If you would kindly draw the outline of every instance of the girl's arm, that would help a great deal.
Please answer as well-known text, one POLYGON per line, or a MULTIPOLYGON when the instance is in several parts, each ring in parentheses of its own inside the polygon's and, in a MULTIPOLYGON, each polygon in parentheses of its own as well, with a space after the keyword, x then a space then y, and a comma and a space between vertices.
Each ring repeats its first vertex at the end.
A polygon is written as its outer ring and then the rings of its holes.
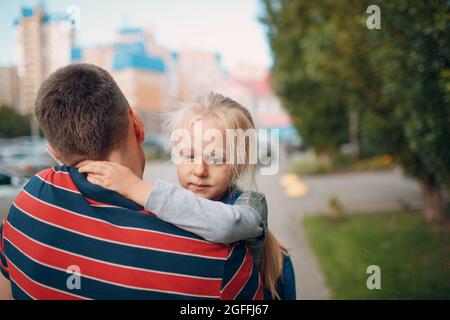
POLYGON ((163 220, 176 225, 183 229, 201 236, 207 240, 213 242, 229 244, 241 240, 250 240, 259 237, 264 234, 267 218, 267 208, 264 195, 258 194, 261 199, 258 205, 244 199, 249 196, 248 193, 241 195, 241 200, 240 204, 229 205, 218 201, 213 201, 200 197, 176 184, 169 183, 161 180, 157 180, 152 191, 149 196, 145 206, 146 210, 152 212, 163 220))
POLYGON ((153 213, 163 220, 200 236, 212 242, 229 244, 241 240, 251 240, 264 235, 267 223, 267 207, 264 195, 257 193, 244 193, 239 197, 234 205, 228 205, 218 201, 214 201, 199 197, 178 185, 159 180, 155 183, 144 181, 136 176, 130 169, 116 163, 100 161, 86 161, 79 165, 79 171, 88 174, 88 181, 119 193, 142 206, 147 210, 153 213))

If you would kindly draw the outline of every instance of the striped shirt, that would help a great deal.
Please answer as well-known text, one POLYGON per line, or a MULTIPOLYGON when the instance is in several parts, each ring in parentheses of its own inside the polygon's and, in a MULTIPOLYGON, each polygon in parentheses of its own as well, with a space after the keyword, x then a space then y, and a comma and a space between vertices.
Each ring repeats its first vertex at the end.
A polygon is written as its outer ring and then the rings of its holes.
POLYGON ((1 226, 0 265, 3 275, 10 280, 13 298, 18 299, 223 299, 263 299, 263 287, 250 250, 242 243, 227 246, 208 242, 200 237, 161 220, 134 203, 113 192, 89 183, 76 169, 68 167, 49 168, 34 176, 17 197, 1 226))

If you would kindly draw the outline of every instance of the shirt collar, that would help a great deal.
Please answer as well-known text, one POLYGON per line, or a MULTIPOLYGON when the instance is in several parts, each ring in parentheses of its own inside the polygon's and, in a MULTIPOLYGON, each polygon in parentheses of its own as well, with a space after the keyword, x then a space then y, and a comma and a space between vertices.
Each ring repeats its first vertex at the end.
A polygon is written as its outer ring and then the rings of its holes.
POLYGON ((242 192, 235 186, 233 186, 229 188, 225 194, 220 200, 222 202, 226 204, 234 204, 241 194, 242 192))

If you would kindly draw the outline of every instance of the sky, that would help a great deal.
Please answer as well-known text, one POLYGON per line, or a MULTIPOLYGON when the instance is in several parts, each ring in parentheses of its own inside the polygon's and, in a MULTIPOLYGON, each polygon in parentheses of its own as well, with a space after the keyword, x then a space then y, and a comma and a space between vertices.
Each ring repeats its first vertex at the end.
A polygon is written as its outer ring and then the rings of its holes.
POLYGON ((263 67, 270 67, 272 61, 264 27, 259 23, 260 7, 259 0, 102 0, 0 0, 0 37, 2 45, 0 47, 0 65, 15 65, 15 29, 12 23, 19 14, 21 6, 33 6, 41 2, 49 13, 65 12, 70 6, 75 5, 80 9, 80 24, 77 33, 77 44, 81 46, 91 46, 114 42, 116 31, 122 26, 153 27, 156 42, 173 51, 183 48, 207 50, 217 52, 221 55, 222 62, 227 69, 242 63, 249 63, 263 67))

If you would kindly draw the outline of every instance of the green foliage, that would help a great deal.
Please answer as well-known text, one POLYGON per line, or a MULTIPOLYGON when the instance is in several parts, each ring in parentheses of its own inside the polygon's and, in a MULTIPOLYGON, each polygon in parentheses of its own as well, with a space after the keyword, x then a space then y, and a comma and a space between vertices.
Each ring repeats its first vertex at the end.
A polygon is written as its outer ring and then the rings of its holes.
POLYGON ((308 240, 317 255, 321 269, 332 292, 332 299, 447 299, 450 295, 450 272, 449 263, 450 233, 444 228, 439 228, 425 223, 424 218, 417 214, 407 212, 403 213, 349 215, 338 223, 334 220, 324 216, 320 217, 304 217, 303 224, 308 240), (369 265, 378 265, 381 270, 381 290, 367 290, 366 281, 369 276, 366 271, 369 265))
POLYGON ((334 154, 341 144, 347 140, 348 116, 348 108, 344 96, 340 92, 344 89, 342 83, 336 82, 332 75, 338 73, 340 65, 336 63, 336 59, 329 59, 330 56, 338 56, 342 54, 336 44, 337 29, 330 21, 330 18, 321 14, 315 7, 314 2, 298 1, 265 1, 266 13, 262 20, 268 27, 269 40, 275 57, 273 71, 276 89, 284 105, 291 114, 294 122, 306 144, 312 147, 316 152, 334 154))
POLYGON ((4 106, 0 106, 0 137, 13 138, 13 137, 28 136, 31 134, 31 129, 30 120, 28 117, 20 115, 16 111, 11 108, 4 106))
POLYGON ((289 164, 288 171, 301 176, 308 175, 317 175, 335 173, 341 173, 363 171, 368 171, 385 170, 390 168, 394 165, 392 157, 388 155, 384 155, 361 159, 355 159, 349 155, 338 153, 330 164, 325 162, 319 158, 315 157, 308 157, 292 160, 289 164))
MULTIPOLYGON (((382 25, 385 31, 370 33, 369 40, 376 49, 371 56, 371 63, 380 67, 378 71, 382 84, 381 89, 382 103, 392 109, 385 116, 397 131, 396 138, 402 142, 400 158, 406 170, 423 181, 432 184, 436 183, 448 188, 450 184, 450 79, 450 41, 448 36, 450 32, 450 3, 445 1, 419 1, 412 4, 406 0, 386 1, 378 2, 384 13, 382 25)), ((392 148, 399 147, 393 144, 392 148)))
POLYGON ((391 154, 407 173, 419 179, 423 185, 450 187, 450 2, 437 0, 412 2, 405 0, 382 0, 375 2, 381 9, 381 30, 369 30, 366 26, 366 9, 371 3, 360 0, 352 1, 262 0, 264 11, 261 21, 267 26, 267 32, 274 59, 273 71, 276 89, 292 117, 306 143, 317 151, 335 152, 340 144, 347 139, 347 120, 350 109, 360 115, 360 136, 363 156, 391 154))
POLYGON ((289 164, 288 171, 301 176, 306 175, 313 175, 329 173, 329 166, 323 163, 317 158, 307 158, 303 159, 292 160, 289 164))

